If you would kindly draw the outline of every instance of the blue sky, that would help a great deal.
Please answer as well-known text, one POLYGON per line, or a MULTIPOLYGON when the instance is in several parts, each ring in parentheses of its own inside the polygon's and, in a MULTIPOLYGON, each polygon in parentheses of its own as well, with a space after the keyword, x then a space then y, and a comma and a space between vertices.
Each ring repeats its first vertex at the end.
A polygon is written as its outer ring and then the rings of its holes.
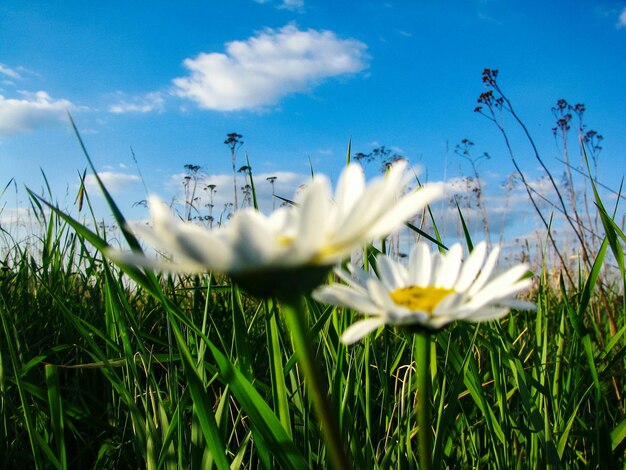
MULTIPOLYGON (((479 94, 485 90, 480 77, 484 67, 500 69, 499 82, 533 135, 548 166, 560 177, 562 153, 556 145, 551 131, 555 119, 550 110, 559 98, 586 105, 585 123, 605 136, 597 176, 606 184, 617 189, 626 165, 626 1, 592 1, 517 2, 494 0, 454 1, 390 1, 236 0, 228 2, 103 2, 6 0, 0 4, 0 185, 15 179, 18 195, 11 188, 2 199, 4 219, 28 203, 24 185, 41 192, 44 172, 52 184, 56 200, 70 209, 80 172, 87 166, 65 114, 71 112, 93 159, 126 213, 137 218, 146 212, 132 204, 147 197, 139 170, 150 193, 181 200, 185 164, 200 165, 205 184, 217 184, 216 202, 223 204, 232 194, 230 153, 223 142, 227 132, 242 133, 244 144, 238 152, 238 167, 248 154, 266 210, 272 205, 268 176, 278 176, 275 192, 290 197, 312 168, 335 179, 342 167, 350 138, 354 152, 368 152, 381 144, 421 166, 424 179, 453 181, 471 173, 471 166, 453 151, 464 137, 474 142, 474 156, 487 151, 492 158, 478 166, 496 219, 500 184, 514 168, 495 126, 473 111, 479 94), (133 147, 140 171, 131 157, 133 147)), ((537 163, 511 119, 506 119, 517 157, 526 175, 541 184, 537 163)), ((512 204, 531 221, 536 222, 524 207, 522 194, 512 204)), ((368 175, 378 174, 378 163, 367 166, 368 175)), ((94 189, 95 206, 103 207, 94 189)), ((580 163, 574 146, 572 162, 580 163)))

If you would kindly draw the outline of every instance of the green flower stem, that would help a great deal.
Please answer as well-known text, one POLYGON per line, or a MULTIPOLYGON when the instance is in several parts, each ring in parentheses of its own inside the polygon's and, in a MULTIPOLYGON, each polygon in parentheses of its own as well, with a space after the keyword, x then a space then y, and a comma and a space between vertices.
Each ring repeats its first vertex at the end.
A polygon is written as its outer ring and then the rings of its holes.
POLYGON ((340 470, 353 468, 352 464, 342 445, 342 440, 337 421, 332 413, 330 404, 327 398, 324 383, 315 359, 310 338, 310 333, 304 311, 303 300, 299 295, 291 298, 282 300, 283 311, 294 340, 298 362, 302 370, 313 400, 313 405, 320 424, 322 435, 326 442, 328 454, 332 468, 340 470))
POLYGON ((430 369, 431 333, 424 331, 416 334, 416 341, 415 356, 417 372, 417 402, 418 436, 419 466, 420 470, 430 470, 432 467, 432 446, 431 423, 431 384, 430 369))

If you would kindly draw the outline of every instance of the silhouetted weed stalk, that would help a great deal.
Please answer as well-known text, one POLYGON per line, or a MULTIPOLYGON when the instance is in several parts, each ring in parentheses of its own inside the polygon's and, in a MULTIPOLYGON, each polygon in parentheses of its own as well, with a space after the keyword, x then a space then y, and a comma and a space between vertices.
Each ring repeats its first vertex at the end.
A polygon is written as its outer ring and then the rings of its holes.
MULTIPOLYGON (((304 294, 286 298, 250 296, 225 274, 156 274, 129 264, 120 269, 101 255, 110 247, 110 229, 97 222, 82 184, 74 208, 87 215, 80 221, 46 202, 54 197, 31 194, 31 213, 39 232, 24 240, 2 227, 3 250, 0 273, 0 467, 9 468, 317 468, 348 461, 356 468, 475 468, 619 467, 625 465, 626 427, 624 404, 626 308, 623 295, 626 278, 623 253, 626 237, 599 196, 593 170, 598 154, 585 158, 595 134, 582 147, 584 170, 573 165, 566 149, 566 167, 586 174, 591 202, 581 201, 572 182, 554 203, 566 215, 585 253, 581 266, 559 265, 555 283, 554 266, 536 271, 534 288, 528 296, 538 307, 536 311, 517 310, 500 320, 486 323, 453 322, 443 329, 380 328, 349 347, 339 340, 361 316, 355 309, 331 307, 304 294), (319 427, 320 407, 335 428, 334 445, 319 427), (616 284, 605 276, 609 254, 616 284), (318 387, 304 387, 313 379, 318 387)), ((485 71, 491 95, 481 97, 483 110, 509 142, 499 113, 514 111, 495 80, 494 71, 485 71)), ((363 250, 358 267, 372 267, 380 277, 391 271, 381 265, 381 253, 399 254, 396 246, 383 240, 363 250)), ((428 211, 408 225, 414 235, 446 252, 438 237, 436 221, 428 211)), ((189 170, 182 218, 212 227, 214 219, 194 218, 199 168, 189 170)), ((106 189, 102 188, 117 222, 116 230, 131 248, 141 248, 106 189)), ((525 179, 511 147, 511 157, 532 202, 539 197, 525 179)), ((252 202, 256 199, 249 163, 246 171, 252 202)), ((467 251, 479 249, 466 230, 464 240, 467 251)), ((550 219, 540 212, 550 236, 550 219)), ((562 104, 555 112, 564 113, 569 105, 562 104)), ((559 254, 559 244, 552 238, 553 249, 559 254)), ((459 207, 460 224, 466 225, 459 207)))

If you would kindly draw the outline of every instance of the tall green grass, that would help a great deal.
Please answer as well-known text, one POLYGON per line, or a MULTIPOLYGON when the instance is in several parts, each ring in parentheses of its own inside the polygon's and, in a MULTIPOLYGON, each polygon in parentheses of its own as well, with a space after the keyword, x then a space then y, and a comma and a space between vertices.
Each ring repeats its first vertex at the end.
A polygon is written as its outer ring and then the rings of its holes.
MULTIPOLYGON (((251 297, 220 275, 191 276, 168 275, 114 267, 99 251, 108 246, 107 233, 95 223, 79 222, 32 194, 32 209, 42 231, 26 245, 9 237, 0 274, 0 467, 12 468, 326 468, 329 456, 295 352, 294 337, 277 302, 251 297)), ((420 429, 417 413, 417 364, 423 357, 416 337, 388 328, 348 348, 338 340, 358 312, 330 308, 305 297, 303 306, 313 352, 326 385, 333 418, 338 421, 342 443, 357 468, 418 468, 418 438, 428 432, 432 445, 432 460, 437 468, 615 468, 626 465, 625 360, 626 307, 623 295, 626 278, 623 251, 626 239, 596 193, 595 201, 606 235, 590 270, 582 268, 554 282, 547 270, 536 273, 536 286, 531 295, 538 307, 536 312, 514 312, 501 321, 481 325, 457 323, 437 333, 430 344, 431 429, 420 429), (610 252, 621 284, 595 288, 610 252), (609 310, 618 323, 613 335, 605 313, 609 310)), ((138 243, 123 227, 123 215, 114 210, 122 233, 132 247, 138 243)), ((88 195, 81 189, 87 211, 90 207, 88 195)), ((363 258, 370 263, 373 248, 363 258)), ((473 244, 466 230, 468 248, 473 244)))

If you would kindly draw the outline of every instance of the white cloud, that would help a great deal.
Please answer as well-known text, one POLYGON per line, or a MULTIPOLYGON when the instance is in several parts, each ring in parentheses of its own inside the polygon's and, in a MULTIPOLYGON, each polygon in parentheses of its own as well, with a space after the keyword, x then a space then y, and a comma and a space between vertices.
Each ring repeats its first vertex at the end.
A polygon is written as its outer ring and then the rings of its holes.
POLYGON ((0 227, 4 227, 6 231, 8 226, 12 226, 23 225, 28 222, 32 222, 33 217, 29 209, 24 207, 20 207, 12 208, 3 207, 0 213, 0 227))
POLYGON ((19 73, 13 69, 12 69, 1 63, 0 64, 0 74, 1 74, 16 80, 20 79, 21 77, 19 73))
MULTIPOLYGON (((285 9, 293 11, 303 12, 305 4, 304 0, 281 0, 274 3, 275 8, 281 9, 285 9)), ((261 4, 265 4, 269 3, 269 0, 253 0, 257 3, 261 4)))
POLYGON ((454 177, 448 179, 444 184, 444 188, 445 194, 457 195, 469 192, 476 186, 476 182, 468 178, 462 177, 454 177))
MULTIPOLYGON (((98 172, 98 175, 107 189, 112 193, 119 193, 124 190, 131 188, 140 181, 139 176, 124 173, 105 171, 103 172, 98 172)), ((85 185, 88 191, 89 192, 95 194, 101 194, 95 177, 93 174, 88 174, 85 179, 85 185)))
POLYGON ((303 11, 305 5, 304 0, 282 0, 282 1, 278 6, 277 4, 277 8, 282 9, 286 9, 292 11, 303 11))
POLYGON ((185 59, 184 64, 190 71, 190 75, 174 79, 175 94, 194 101, 202 108, 226 111, 256 108, 274 104, 286 95, 306 91, 326 78, 359 72, 367 67, 366 44, 354 39, 339 39, 333 31, 301 30, 291 23, 278 30, 266 29, 257 35, 244 41, 227 42, 225 53, 201 53, 197 57, 185 59))
POLYGON ((165 101, 161 93, 157 92, 149 93, 143 97, 134 99, 130 102, 123 100, 113 105, 109 106, 109 112, 117 114, 132 113, 162 112, 164 108, 164 103, 165 101))
POLYGON ((40 91, 33 94, 31 93, 22 92, 23 99, 6 98, 0 94, 0 137, 31 131, 39 128, 57 125, 66 120, 66 111, 73 108, 72 102, 62 99, 57 100, 53 99, 45 91, 40 91))
POLYGON ((621 28, 626 28, 626 6, 621 12, 618 18, 618 22, 617 25, 618 29, 621 28))
POLYGON ((501 21, 500 21, 493 17, 483 12, 479 11, 478 14, 478 18, 483 21, 490 22, 500 25, 502 24, 501 21))
POLYGON ((106 164, 101 167, 103 170, 107 170, 123 169, 127 169, 128 167, 129 166, 124 163, 120 162, 121 163, 111 164, 106 164))

